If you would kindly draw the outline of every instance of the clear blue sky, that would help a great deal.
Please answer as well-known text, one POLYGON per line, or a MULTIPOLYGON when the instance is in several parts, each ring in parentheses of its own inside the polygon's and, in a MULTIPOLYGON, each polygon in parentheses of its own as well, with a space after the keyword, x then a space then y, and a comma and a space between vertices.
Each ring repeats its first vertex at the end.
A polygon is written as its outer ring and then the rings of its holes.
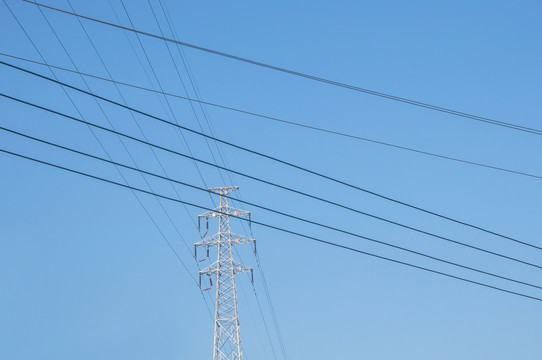
MULTIPOLYGON (((130 191, 0 153, 0 359, 211 359, 213 324, 192 275, 198 279, 191 244, 200 238, 193 222, 202 211, 163 201, 179 232, 171 224, 154 197, 138 195, 188 269, 183 268, 130 191)), ((186 2, 166 0, 180 40, 359 86, 530 127, 541 128, 542 75, 542 5, 539 1, 291 2, 250 3, 186 2)), ((254 233, 289 359, 493 359, 540 359, 541 303, 378 260, 255 226, 254 233)), ((221 138, 302 165, 398 199, 541 245, 541 180, 433 158, 284 125, 213 108, 206 108, 214 131, 221 138)), ((184 52, 204 100, 428 151, 542 175, 540 137, 321 84, 188 49, 184 52)), ((474 252, 237 177, 243 199, 458 262, 540 285, 540 270, 474 252)), ((502 239, 439 220, 226 147, 220 148, 230 167, 468 243, 541 264, 542 254, 502 239)), ((104 153, 86 126, 0 98, 1 125, 104 157, 104 153)), ((135 36, 98 24, 83 22, 114 79, 143 86, 157 86, 135 36), (129 43, 143 62, 144 71, 129 43)), ((249 208, 255 219, 361 249, 539 297, 542 292, 471 273, 249 208)), ((0 65, 0 91, 79 117, 60 87, 0 65)), ((238 276, 242 340, 247 360, 274 360, 248 277, 238 276)), ((75 17, 43 11, 81 72, 108 76, 75 17)), ((121 176, 111 167, 0 132, 0 147, 119 181, 121 176)), ((6 0, 46 60, 57 66, 74 67, 36 7, 18 0, 6 0)), ((0 3, 1 52, 42 61, 4 4, 0 3)), ((185 95, 163 41, 141 38, 164 90, 185 95)), ((141 116, 135 116, 150 141, 187 152, 173 129, 141 116)), ((142 91, 120 87, 128 105, 167 118, 164 99, 142 91)), ((203 186, 192 162, 158 152, 169 176, 203 186)), ((159 33, 146 1, 124 1, 137 29, 159 33)), ((108 1, 71 1, 78 13, 118 23, 108 1)), ((103 109, 117 130, 141 136, 129 112, 104 104, 103 109)), ((86 120, 110 126, 93 99, 69 92, 86 120)), ((128 142, 127 146, 140 167, 155 172, 162 171, 148 148, 128 142)), ((98 131, 97 136, 114 159, 129 164, 131 160, 116 138, 98 131)), ((187 102, 169 99, 177 120, 188 127, 200 128, 187 102)), ((278 359, 282 359, 258 272, 254 281, 278 359)), ((191 151, 198 157, 213 160, 204 140, 186 133, 191 151)), ((121 101, 113 85, 89 78, 91 91, 121 101)), ((182 199, 213 207, 208 195, 178 186, 182 199)), ((200 167, 208 186, 224 185, 216 169, 200 167)), ((175 197, 169 183, 148 179, 155 191, 175 197)), ((77 75, 54 71, 60 79, 80 87, 86 86, 77 75)), ((47 68, 1 57, 5 61, 51 76, 47 68)), ((130 25, 118 0, 110 0, 123 25, 130 25)), ((125 171, 129 184, 146 188, 141 176, 125 171)), ((238 251, 246 265, 257 267, 249 248, 238 251)), ((66 0, 43 0, 53 6, 70 9, 66 0)))

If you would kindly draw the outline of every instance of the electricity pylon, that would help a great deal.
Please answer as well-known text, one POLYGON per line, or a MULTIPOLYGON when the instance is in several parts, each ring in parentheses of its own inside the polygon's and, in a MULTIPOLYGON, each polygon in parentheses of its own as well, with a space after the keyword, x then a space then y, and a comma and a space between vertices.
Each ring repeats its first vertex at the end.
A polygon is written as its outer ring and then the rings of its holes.
POLYGON ((210 191, 220 195, 220 206, 214 210, 198 216, 198 222, 205 218, 208 227, 208 219, 219 218, 219 226, 218 233, 206 238, 205 233, 202 240, 196 243, 194 247, 207 247, 207 257, 209 257, 209 247, 217 247, 217 261, 199 272, 201 285, 201 275, 209 276, 209 280, 212 288, 212 277, 216 276, 216 298, 214 340, 213 360, 242 360, 242 354, 235 275, 239 273, 248 272, 252 273, 252 269, 245 266, 235 261, 233 255, 233 245, 255 243, 254 239, 239 235, 231 232, 230 223, 230 216, 241 217, 250 219, 250 212, 233 208, 228 205, 228 194, 238 189, 238 186, 209 188, 210 191))

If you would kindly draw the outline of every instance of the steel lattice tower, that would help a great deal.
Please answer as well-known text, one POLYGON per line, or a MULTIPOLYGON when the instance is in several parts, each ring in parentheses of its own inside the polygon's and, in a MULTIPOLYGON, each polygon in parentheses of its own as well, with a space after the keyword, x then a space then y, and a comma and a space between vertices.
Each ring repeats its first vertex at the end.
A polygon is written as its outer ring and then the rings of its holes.
POLYGON ((209 247, 217 247, 217 261, 199 272, 201 285, 201 276, 206 275, 210 277, 216 276, 216 301, 215 316, 213 360, 242 360, 242 354, 236 286, 235 275, 239 273, 248 272, 252 273, 252 269, 244 266, 234 260, 233 251, 233 246, 241 244, 255 243, 255 240, 231 232, 230 221, 230 216, 248 218, 250 221, 250 212, 230 207, 228 203, 228 194, 238 189, 237 185, 232 187, 222 187, 212 188, 208 190, 220 195, 220 206, 214 210, 198 216, 198 222, 205 218, 208 230, 208 219, 218 218, 219 222, 218 234, 205 238, 206 233, 200 242, 195 243, 195 247, 206 247, 209 257, 209 247))

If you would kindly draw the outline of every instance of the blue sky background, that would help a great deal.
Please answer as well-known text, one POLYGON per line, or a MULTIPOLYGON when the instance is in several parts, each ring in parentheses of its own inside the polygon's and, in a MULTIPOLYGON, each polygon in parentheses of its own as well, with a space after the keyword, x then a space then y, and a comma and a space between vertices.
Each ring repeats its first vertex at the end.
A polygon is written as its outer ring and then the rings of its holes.
MULTIPOLYGON (((192 244, 200 239, 194 221, 201 211, 162 201, 180 233, 176 231, 154 197, 137 195, 188 268, 183 268, 130 191, 2 154, 0 158, 0 219, 0 359, 208 359, 212 357, 213 324, 196 284, 198 268, 192 257, 192 244)), ((251 3, 183 2, 166 0, 180 40, 338 81, 525 126, 540 128, 542 85, 541 5, 538 1, 294 2, 251 3)), ((257 226, 253 228, 288 359, 539 359, 542 304, 312 242, 257 226)), ((377 192, 539 245, 542 226, 540 180, 433 158, 207 107, 210 122, 217 137, 299 164, 377 192)), ((540 137, 321 84, 188 49, 184 52, 204 100, 418 149, 542 175, 540 137)), ((243 199, 430 254, 540 285, 540 270, 469 250, 234 176, 243 199)), ((542 265, 542 253, 480 232, 443 221, 221 145, 220 150, 232 168, 458 240, 542 265)), ((106 156, 86 126, 0 98, 3 126, 101 156, 106 156)), ((134 34, 82 21, 114 79, 150 87, 158 87, 134 34)), ((372 252, 539 297, 542 292, 458 269, 249 208, 254 219, 372 252)), ((80 116, 58 85, 0 66, 1 92, 73 115, 80 116)), ((274 359, 248 277, 238 276, 242 340, 247 360, 274 359)), ((0 147, 122 182, 113 167, 0 132, 0 147)), ((37 7, 17 0, 5 0, 49 64, 74 68, 37 7)), ((75 17, 43 10, 80 71, 108 76, 75 17)), ((0 8, 1 52, 42 61, 2 2, 0 8)), ((163 41, 141 37, 164 91, 185 95, 163 41)), ((172 127, 135 115, 148 140, 186 153, 186 147, 172 127)), ((120 86, 128 105, 173 120, 162 97, 120 86)), ((157 151, 169 177, 204 186, 192 162, 157 151)), ((125 1, 136 28, 158 34, 159 30, 146 1, 125 1)), ((78 13, 118 23, 109 1, 71 1, 78 13)), ((103 109, 116 129, 140 137, 140 133, 129 112, 104 103, 103 109)), ((68 91, 87 121, 110 126, 94 99, 68 91)), ((141 169, 162 172, 148 147, 125 142, 141 169)), ((128 164, 132 161, 117 138, 97 130, 97 136, 114 160, 128 164)), ((176 120, 190 128, 200 128, 188 102, 169 98, 176 120)), ((278 360, 282 358, 258 270, 254 281, 278 360)), ((192 154, 213 161, 205 140, 185 133, 192 154)), ((87 78, 91 91, 122 101, 113 84, 87 78)), ((181 199, 212 207, 209 195, 177 186, 181 199)), ((216 169, 199 166, 208 186, 224 184, 216 169)), ((168 183, 148 178, 154 192, 176 197, 168 183)), ((55 71, 59 79, 80 87, 86 86, 78 75, 55 71)), ((51 76, 48 69, 1 56, 2 60, 51 76)), ((250 247, 238 250, 244 264, 257 268, 250 247)), ((138 174, 122 171, 131 185, 146 188, 146 184, 138 174)), ((130 25, 118 0, 110 0, 123 25, 130 25)), ((176 50, 171 47, 185 83, 188 79, 176 50)), ((157 1, 151 0, 162 26, 167 26, 157 1)), ((49 1, 49 5, 69 10, 67 0, 49 1)), ((204 130, 209 131, 198 106, 196 109, 204 130)), ((244 232, 237 221, 234 230, 244 232)))

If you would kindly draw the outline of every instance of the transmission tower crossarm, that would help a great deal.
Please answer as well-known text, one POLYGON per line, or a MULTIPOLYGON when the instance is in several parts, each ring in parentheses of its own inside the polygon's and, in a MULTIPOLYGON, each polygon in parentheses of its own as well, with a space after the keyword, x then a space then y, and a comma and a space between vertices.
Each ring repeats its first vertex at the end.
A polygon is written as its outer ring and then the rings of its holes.
POLYGON ((249 218, 250 217, 250 213, 249 211, 237 209, 230 206, 228 206, 224 209, 219 208, 221 207, 216 208, 214 211, 210 211, 200 215, 197 216, 199 220, 203 219, 207 220, 210 219, 217 218, 224 215, 232 216, 249 218))
MULTIPOLYGON (((207 237, 198 242, 194 244, 197 247, 211 247, 218 246, 220 239, 220 234, 214 234, 214 235, 207 237)), ((255 239, 244 236, 239 234, 231 233, 232 243, 236 245, 250 244, 255 243, 255 239)))
MULTIPOLYGON (((219 267, 219 264, 216 262, 199 271, 199 275, 203 275, 214 276, 216 275, 218 271, 223 269, 223 267, 219 267)), ((247 267, 242 264, 239 263, 234 261, 232 265, 233 265, 232 269, 231 269, 235 274, 240 273, 249 273, 253 271, 252 267, 247 267)))

